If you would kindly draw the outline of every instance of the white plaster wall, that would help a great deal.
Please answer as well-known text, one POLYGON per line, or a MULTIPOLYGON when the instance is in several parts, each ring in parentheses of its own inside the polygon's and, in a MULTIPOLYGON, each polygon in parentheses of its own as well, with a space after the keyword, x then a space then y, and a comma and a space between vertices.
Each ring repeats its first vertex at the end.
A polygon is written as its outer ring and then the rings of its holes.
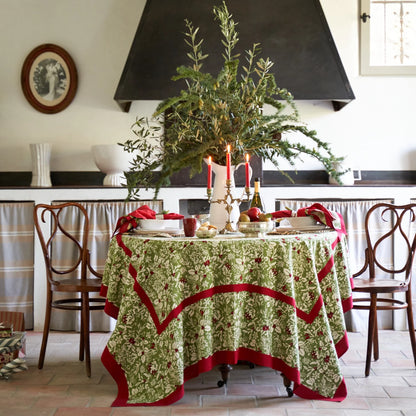
MULTIPOLYGON (((0 0, 0 48, 2 55, 0 62, 0 171, 31 171, 29 143, 52 142, 51 170, 97 170, 90 152, 90 145, 123 141, 131 135, 130 128, 137 115, 151 114, 156 105, 155 101, 134 103, 128 114, 121 112, 113 97, 146 0, 0 0), (29 105, 22 93, 20 83, 20 72, 24 60, 31 50, 42 43, 55 43, 67 50, 75 61, 79 75, 78 91, 72 104, 61 113, 50 115, 39 113, 29 105)), ((336 154, 347 156, 351 166, 356 169, 379 170, 416 170, 416 137, 413 126, 416 77, 363 77, 359 75, 358 51, 359 15, 358 0, 321 0, 322 5, 355 95, 357 99, 338 112, 333 112, 331 104, 316 102, 298 102, 301 115, 310 128, 317 130, 320 138, 331 143, 336 154)), ((300 169, 321 169, 319 165, 310 160, 296 167, 300 169)))
POLYGON ((129 136, 131 127, 136 115, 123 113, 113 98, 126 59, 146 0, 0 0, 0 48, 2 55, 0 62, 0 171, 31 171, 29 143, 52 142, 51 170, 97 170, 90 152, 91 144, 114 143, 129 136), (20 83, 20 72, 25 58, 35 47, 45 43, 54 43, 64 48, 72 57, 77 67, 79 78, 78 91, 72 104, 62 112, 50 115, 41 113, 32 108, 23 95, 20 83))

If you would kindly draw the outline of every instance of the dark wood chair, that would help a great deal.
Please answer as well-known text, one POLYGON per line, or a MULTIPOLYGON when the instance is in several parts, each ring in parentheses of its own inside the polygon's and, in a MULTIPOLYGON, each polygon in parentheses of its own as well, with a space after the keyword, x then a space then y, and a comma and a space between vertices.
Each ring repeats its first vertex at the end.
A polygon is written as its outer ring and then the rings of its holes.
POLYGON ((416 348, 415 333, 412 309, 411 280, 412 266, 416 249, 416 238, 415 234, 416 224, 416 204, 396 205, 385 203, 378 203, 368 210, 365 220, 365 229, 367 245, 365 252, 365 262, 363 268, 354 275, 354 292, 367 293, 368 297, 360 297, 353 300, 354 309, 369 309, 367 350, 365 372, 365 377, 369 375, 370 371, 372 351, 374 347, 374 360, 378 360, 379 354, 377 311, 403 309, 407 311, 408 328, 413 352, 414 360, 416 366, 416 348), (388 246, 393 255, 393 246, 396 251, 396 259, 390 266, 382 259, 381 252, 388 246), (376 218, 382 220, 383 228, 375 227, 373 222, 376 218), (362 274, 368 269, 368 278, 356 278, 362 274), (405 295, 400 299, 393 294, 403 291, 405 295))
POLYGON ((90 293, 99 293, 101 285, 101 274, 95 271, 90 264, 90 255, 87 245, 89 229, 89 221, 87 212, 83 206, 78 203, 71 202, 55 205, 37 204, 34 209, 34 221, 38 236, 41 244, 45 262, 47 283, 47 294, 45 318, 42 342, 38 365, 39 370, 43 368, 44 361, 50 326, 50 322, 52 309, 73 310, 81 311, 81 322, 79 356, 79 360, 83 361, 85 356, 87 377, 91 377, 91 368, 89 334, 89 320, 90 310, 103 310, 105 299, 99 297, 90 299, 90 293), (73 246, 74 255, 72 264, 64 265, 58 265, 53 256, 60 239, 73 246), (65 210, 77 210, 72 213, 77 216, 80 225, 73 233, 62 221, 65 210), (53 295, 57 292, 65 293, 62 297, 53 295))

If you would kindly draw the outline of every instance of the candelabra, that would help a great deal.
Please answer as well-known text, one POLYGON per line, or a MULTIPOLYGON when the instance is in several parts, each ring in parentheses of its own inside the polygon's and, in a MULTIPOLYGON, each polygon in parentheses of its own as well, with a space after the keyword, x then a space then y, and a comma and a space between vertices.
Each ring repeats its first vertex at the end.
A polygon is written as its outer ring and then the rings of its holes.
POLYGON ((241 198, 234 198, 231 192, 231 180, 227 178, 225 188, 226 189, 224 198, 220 199, 212 200, 212 188, 207 188, 208 203, 214 203, 225 204, 225 209, 227 213, 227 219, 224 229, 220 230, 220 234, 224 234, 227 232, 236 232, 236 230, 234 229, 230 220, 232 209, 233 211, 233 204, 236 203, 239 205, 243 202, 249 202, 251 193, 250 188, 246 186, 241 198))

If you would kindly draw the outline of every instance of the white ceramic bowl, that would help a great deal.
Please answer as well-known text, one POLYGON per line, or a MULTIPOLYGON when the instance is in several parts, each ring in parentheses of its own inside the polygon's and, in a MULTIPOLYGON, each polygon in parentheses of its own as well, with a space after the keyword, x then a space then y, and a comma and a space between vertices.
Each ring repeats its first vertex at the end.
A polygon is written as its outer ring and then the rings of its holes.
POLYGON ((106 174, 103 183, 106 186, 120 186, 125 179, 124 175, 124 171, 128 171, 130 166, 130 162, 133 158, 133 154, 124 151, 122 146, 115 144, 104 145, 95 145, 91 147, 91 149, 96 166, 100 169, 100 171, 106 174))
POLYGON ((150 219, 140 219, 139 222, 140 228, 143 230, 148 230, 152 231, 161 230, 165 229, 169 221, 168 220, 150 219))
POLYGON ((283 227, 287 227, 300 228, 309 227, 317 224, 317 222, 313 217, 309 216, 304 216, 306 217, 289 217, 285 218, 281 221, 280 222, 280 226, 283 227))

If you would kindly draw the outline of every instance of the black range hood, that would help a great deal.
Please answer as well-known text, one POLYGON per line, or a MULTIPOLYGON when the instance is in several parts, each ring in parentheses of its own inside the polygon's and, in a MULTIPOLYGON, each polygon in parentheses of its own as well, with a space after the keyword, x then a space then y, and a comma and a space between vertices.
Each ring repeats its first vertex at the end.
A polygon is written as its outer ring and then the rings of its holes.
MULTIPOLYGON (((241 54, 240 58, 244 59, 244 51, 251 48, 254 42, 261 44, 261 56, 265 58, 269 57, 274 63, 272 70, 280 87, 288 89, 294 96, 296 100, 319 100, 332 102, 334 110, 338 110, 355 98, 338 53, 321 6, 319 0, 227 0, 226 4, 235 21, 238 22, 239 42, 235 50, 241 54)), ((212 11, 214 5, 222 5, 222 0, 147 0, 142 16, 114 97, 124 111, 128 112, 132 101, 141 100, 161 100, 178 94, 186 85, 181 81, 171 81, 178 66, 191 64, 185 54, 190 50, 184 41, 185 19, 192 21, 193 25, 200 28, 199 37, 204 39, 202 52, 210 55, 204 62, 203 71, 216 75, 223 64, 222 54, 223 50, 220 31, 212 11)))

